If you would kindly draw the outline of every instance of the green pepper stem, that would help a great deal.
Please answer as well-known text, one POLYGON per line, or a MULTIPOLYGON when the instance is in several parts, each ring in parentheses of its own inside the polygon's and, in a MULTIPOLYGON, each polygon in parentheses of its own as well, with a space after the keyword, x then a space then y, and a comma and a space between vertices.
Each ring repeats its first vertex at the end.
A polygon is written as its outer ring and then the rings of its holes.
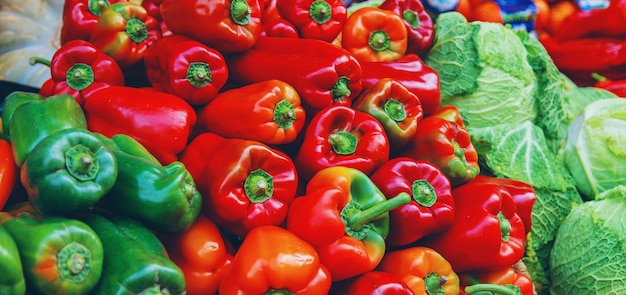
POLYGON ((511 284, 504 285, 490 284, 476 284, 468 286, 463 289, 467 295, 481 295, 481 294, 485 295, 489 294, 492 295, 496 294, 503 295, 516 295, 521 294, 519 291, 519 287, 511 284))
POLYGON ((110 4, 108 1, 104 0, 89 0, 88 4, 88 8, 91 13, 96 16, 100 16, 103 10, 107 8, 110 4))
POLYGON ((211 70, 208 64, 203 62, 194 62, 189 65, 187 71, 186 78, 189 83, 195 88, 200 88, 205 86, 212 81, 212 77, 211 70))
POLYGON ((248 3, 244 0, 232 0, 230 8, 230 12, 233 22, 239 25, 245 25, 249 23, 250 17, 250 9, 248 3))
POLYGON ((599 73, 594 72, 592 73, 591 74, 591 75, 596 81, 601 82, 607 80, 607 78, 606 77, 599 74, 599 73))
POLYGON ((349 132, 345 131, 337 131, 329 135, 328 140, 334 152, 339 155, 350 155, 354 153, 358 144, 358 138, 353 134, 349 132))
POLYGON ((399 207, 408 204, 411 200, 411 196, 407 193, 403 192, 394 197, 378 203, 367 209, 360 211, 358 211, 348 217, 348 225, 350 228, 358 230, 364 228, 366 224, 378 218, 383 214, 387 213, 399 207))
POLYGON ((283 129, 287 129, 291 127, 296 119, 296 115, 295 112, 294 107, 290 102, 285 99, 283 99, 277 103, 274 109, 273 121, 276 123, 279 128, 283 129))
POLYGON ((371 49, 376 52, 379 52, 387 50, 390 48, 391 42, 390 36, 386 32, 382 30, 371 32, 368 43, 371 49))
POLYGON ((337 82, 335 83, 330 91, 332 96, 332 100, 333 102, 337 102, 342 101, 345 97, 349 97, 351 95, 351 91, 349 86, 350 82, 349 78, 344 76, 340 76, 342 77, 339 77, 337 82))
POLYGON ((294 293, 288 290, 284 289, 271 289, 264 294, 265 295, 293 295, 294 293))
POLYGON ((440 276, 434 272, 429 273, 424 279, 425 286, 426 288, 427 294, 443 294, 443 285, 444 285, 448 282, 448 278, 445 276, 440 276))
POLYGON ((420 25, 420 21, 418 15, 419 14, 415 11, 406 9, 403 13, 403 17, 406 22, 414 29, 418 29, 420 25))
POLYGON ((42 64, 49 67, 51 66, 51 61, 47 59, 40 57, 31 57, 29 60, 29 64, 32 65, 38 64, 42 64))
POLYGON ((413 199, 420 205, 426 207, 430 207, 435 204, 437 200, 437 196, 436 192, 434 188, 427 180, 423 179, 418 179, 420 180, 415 180, 412 184, 412 191, 413 199))
POLYGON ((251 202, 256 203, 261 203, 271 198, 273 194, 274 185, 273 182, 273 178, 270 174, 260 168, 251 172, 246 179, 244 183, 244 188, 246 195, 251 202))
POLYGON ((323 24, 327 22, 331 19, 332 15, 332 8, 330 4, 323 0, 317 0, 312 2, 309 9, 309 14, 312 19, 318 24, 323 24))
POLYGON ((501 240, 504 242, 508 242, 510 238, 511 226, 510 221, 506 218, 502 212, 499 212, 497 215, 498 220, 499 220, 501 232, 501 240))
POLYGON ((397 122, 400 122, 406 119, 407 117, 404 103, 400 102, 399 100, 395 99, 391 98, 393 99, 389 99, 384 105, 383 108, 386 114, 392 119, 397 122))

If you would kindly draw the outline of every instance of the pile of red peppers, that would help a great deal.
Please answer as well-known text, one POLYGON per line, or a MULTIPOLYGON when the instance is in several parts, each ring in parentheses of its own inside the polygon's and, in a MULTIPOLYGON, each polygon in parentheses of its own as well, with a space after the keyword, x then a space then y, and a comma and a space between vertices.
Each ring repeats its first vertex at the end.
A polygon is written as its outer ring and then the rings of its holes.
POLYGON ((45 98, 69 93, 83 109, 88 130, 110 139, 121 133, 143 146, 163 167, 180 161, 189 172, 202 199, 201 212, 191 226, 177 232, 153 230, 170 258, 183 273, 187 294, 483 294, 533 294, 532 279, 513 268, 523 256, 535 198, 533 187, 520 181, 481 175, 479 161, 460 112, 454 107, 440 105, 439 76, 421 60, 431 47, 435 36, 433 21, 419 0, 385 0, 381 5, 363 8, 350 14, 341 0, 157 0, 131 1, 107 0, 66 0, 64 8, 61 47, 50 60, 34 59, 49 65, 52 78, 42 85, 39 94, 45 98))

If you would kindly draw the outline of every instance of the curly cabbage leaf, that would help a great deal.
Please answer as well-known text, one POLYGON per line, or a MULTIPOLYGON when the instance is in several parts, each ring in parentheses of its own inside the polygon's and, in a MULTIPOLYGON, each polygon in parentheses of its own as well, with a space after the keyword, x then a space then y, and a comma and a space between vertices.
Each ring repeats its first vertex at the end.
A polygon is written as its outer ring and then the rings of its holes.
POLYGON ((526 49, 513 30, 501 24, 484 22, 468 22, 462 14, 455 12, 446 12, 438 16, 435 26, 437 32, 433 46, 424 59, 425 63, 440 74, 441 105, 454 105, 461 111, 468 126, 483 127, 506 123, 516 123, 535 120, 536 109, 534 96, 537 88, 535 74, 527 60, 526 49))
POLYGON ((528 61, 537 77, 537 89, 535 98, 537 105, 537 116, 534 123, 543 130, 548 145, 553 152, 557 153, 563 145, 567 136, 567 129, 572 120, 578 115, 587 104, 599 99, 615 97, 613 93, 599 88, 589 87, 580 87, 558 69, 545 48, 537 38, 530 36, 528 32, 523 30, 514 31, 526 48, 528 61))
POLYGON ((596 101, 587 105, 579 115, 572 122, 569 127, 567 141, 563 150, 563 159, 567 167, 574 178, 576 186, 587 199, 594 199, 597 195, 618 185, 626 185, 626 133, 626 99, 620 98, 611 98, 596 101))
POLYGON ((591 201, 575 206, 563 221, 555 239, 550 256, 550 272, 552 284, 551 289, 552 294, 574 295, 597 294, 626 294, 626 213, 626 187, 618 186, 602 193, 597 200, 591 201))

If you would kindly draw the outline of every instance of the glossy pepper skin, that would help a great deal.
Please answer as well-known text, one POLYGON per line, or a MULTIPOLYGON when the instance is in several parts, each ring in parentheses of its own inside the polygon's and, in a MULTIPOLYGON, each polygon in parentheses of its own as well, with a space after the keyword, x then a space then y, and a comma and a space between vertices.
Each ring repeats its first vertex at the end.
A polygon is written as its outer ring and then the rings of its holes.
POLYGON ((9 232, 0 224, 0 271, 3 275, 0 279, 0 293, 8 295, 23 295, 26 291, 26 285, 18 247, 9 232))
POLYGON ((182 35, 198 41, 225 54, 245 51, 253 46, 260 34, 261 28, 261 9, 259 0, 225 0, 213 1, 191 0, 162 0, 160 7, 161 15, 166 26, 175 34, 182 35))
POLYGON ((225 137, 255 140, 267 144, 274 144, 279 145, 293 142, 304 127, 306 114, 299 95, 291 85, 279 80, 267 80, 262 82, 254 83, 226 90, 220 93, 209 103, 197 111, 198 120, 194 130, 198 132, 212 132, 225 137))
MULTIPOLYGON (((459 278, 453 267, 449 261, 437 251, 427 247, 417 246, 391 251, 386 254, 376 270, 390 273, 399 277, 404 281, 415 294, 430 294, 457 295, 460 291, 460 285, 459 278)), ((458 247, 463 244, 455 244, 454 247, 458 247)))
POLYGON ((417 160, 423 160, 430 161, 443 171, 450 181, 453 187, 458 186, 471 180, 478 175, 480 171, 477 153, 470 139, 469 134, 465 128, 454 122, 435 116, 423 118, 418 125, 416 134, 400 153, 400 155, 417 160))
POLYGON ((455 205, 452 197, 450 181, 438 167, 428 161, 416 160, 405 157, 396 157, 381 165, 371 176, 372 181, 376 184, 385 196, 390 197, 403 193, 409 194, 412 198, 410 203, 390 212, 390 233, 387 239, 387 244, 391 246, 399 246, 411 244, 428 235, 439 233, 447 229, 455 220, 455 205))
POLYGON ((431 17, 420 0, 386 0, 378 6, 378 8, 391 11, 402 17, 403 22, 407 31, 407 48, 406 53, 411 54, 415 54, 422 56, 428 52, 432 46, 435 34, 434 23, 431 17))
POLYGON ((526 182, 514 179, 489 176, 479 174, 475 177, 482 182, 490 182, 504 187, 511 195, 515 202, 517 215, 519 216, 524 224, 524 227, 527 234, 532 230, 532 213, 537 197, 534 187, 526 182))
MULTIPOLYGON (((61 94, 52 96, 45 98, 36 94, 18 93, 14 93, 5 99, 5 105, 8 104, 15 106, 12 113, 7 114, 9 134, 9 140, 11 144, 15 161, 18 167, 21 167, 27 157, 39 142, 51 134, 61 130, 71 128, 82 129, 86 129, 87 125, 85 115, 81 107, 75 99, 70 94, 61 94), (32 128, 32 126, 37 126, 37 128, 32 128)), ((4 123, 4 110, 3 112, 3 125, 4 123)))
POLYGON ((158 40, 147 49, 144 58, 147 76, 153 88, 157 90, 167 92, 179 96, 192 105, 204 105, 213 99, 225 84, 228 78, 228 70, 223 55, 218 51, 192 39, 178 35, 172 35, 158 40))
POLYGON ((129 1, 122 1, 111 5, 103 10, 88 40, 103 52, 112 57, 123 68, 128 68, 142 61, 146 50, 150 46, 157 40, 162 37, 158 21, 153 16, 149 15, 144 7, 137 3, 129 1))
POLYGON ((378 167, 388 160, 390 155, 390 148, 388 139, 383 126, 372 116, 364 112, 358 111, 350 107, 337 105, 327 107, 316 114, 307 126, 301 147, 295 159, 296 166, 302 179, 309 179, 317 172, 325 168, 333 166, 341 166, 353 168, 369 175, 378 167))
POLYGON ((609 91, 622 98, 626 97, 626 79, 617 80, 613 80, 603 76, 597 73, 592 73, 592 77, 597 81, 592 85, 595 87, 604 89, 609 91))
POLYGON ((104 9, 108 7, 112 3, 120 2, 120 0, 69 0, 63 2, 62 23, 60 38, 61 45, 62 45, 72 40, 89 40, 91 33, 97 22, 99 17, 104 9))
POLYGON ((21 167, 20 174, 21 182, 27 193, 30 203, 37 209, 44 213, 70 216, 81 213, 94 205, 109 192, 116 182, 118 174, 118 166, 117 159, 111 151, 105 147, 97 135, 85 129, 68 128, 51 134, 41 140, 29 155, 21 167))
POLYGON ((353 12, 347 19, 343 27, 341 35, 341 46, 350 52, 360 62, 386 62, 398 60, 406 53, 408 38, 407 31, 402 19, 399 15, 392 11, 381 9, 377 7, 364 7, 353 12))
POLYGON ((19 173, 13 157, 12 148, 10 142, 4 139, 0 139, 0 211, 2 211, 10 198, 15 186, 17 182, 19 173))
POLYGON ((387 62, 361 62, 363 91, 371 88, 382 79, 387 78, 391 78, 400 83, 410 91, 417 96, 421 103, 424 115, 429 115, 439 108, 441 100, 441 95, 439 83, 439 76, 436 71, 424 64, 423 60, 417 54, 406 54, 398 60, 387 62))
POLYGON ((524 253, 526 236, 524 223, 516 212, 516 204, 509 191, 504 187, 489 181, 476 179, 453 189, 452 193, 455 203, 455 222, 445 231, 438 235, 428 237, 421 241, 423 245, 434 249, 448 260, 456 272, 495 269, 513 265, 521 259, 524 253), (467 255, 467 249, 472 249, 481 255, 467 255), (465 245, 460 248, 456 245, 465 245))
POLYGON ((35 92, 30 92, 20 90, 16 91, 13 91, 7 94, 7 95, 2 102, 2 114, 1 112, 2 120, 1 119, 2 127, 2 138, 10 141, 10 124, 9 124, 16 109, 23 104, 29 102, 41 102, 43 99, 43 97, 35 92))
POLYGON ((281 227, 268 225, 255 228, 248 233, 236 253, 230 269, 225 275, 219 287, 219 294, 225 295, 282 294, 306 295, 327 294, 330 289, 332 281, 328 270, 322 263, 314 247, 291 232, 281 227))
POLYGON ((183 232, 175 235, 169 235, 161 239, 171 259, 182 271, 185 277, 185 282, 187 295, 199 295, 216 294, 225 272, 231 265, 233 258, 233 253, 229 250, 220 230, 214 222, 205 215, 199 215, 193 225, 183 232))
POLYGON ((94 211, 87 214, 81 219, 101 238, 105 259, 102 266, 102 275, 98 283, 90 294, 98 295, 113 294, 184 294, 185 288, 185 280, 184 275, 178 266, 171 261, 162 243, 153 233, 137 220, 103 212, 94 211))
POLYGON ((352 107, 357 110, 370 114, 380 122, 384 128, 389 141, 391 150, 398 150, 408 143, 417 131, 417 124, 423 117, 423 112, 420 100, 411 92, 399 82, 391 78, 383 78, 367 90, 362 92, 352 103, 352 107))
POLYGON ((255 46, 243 53, 227 58, 227 62, 233 82, 242 85, 273 79, 282 80, 295 88, 300 96, 306 111, 311 116, 324 107, 336 104, 349 106, 353 99, 361 92, 361 70, 359 62, 347 51, 324 41, 314 39, 296 38, 260 37, 255 46), (316 52, 316 58, 311 58, 310 52, 316 52))
POLYGON ((50 61, 51 82, 46 82, 52 84, 48 87, 42 87, 39 94, 45 97, 54 95, 67 93, 74 97, 81 106, 92 91, 113 85, 124 85, 125 82, 124 75, 120 67, 113 58, 105 54, 92 44, 83 40, 72 40, 61 46, 55 53, 50 61))
POLYGON ((296 27, 301 38, 317 39, 327 42, 334 40, 341 31, 347 18, 347 9, 344 3, 339 0, 277 0, 277 6, 280 13, 283 17, 296 27))
POLYGON ((139 220, 152 230, 165 233, 179 233, 189 228, 199 215, 202 207, 202 198, 191 175, 183 164, 177 161, 163 165, 155 158, 137 141, 131 137, 123 134, 117 134, 109 138, 101 137, 106 147, 111 150, 117 160, 118 166, 125 169, 119 169, 117 180, 102 201, 111 210, 139 220))
POLYGON ((30 209, 18 212, 0 212, 0 225, 7 230, 17 245, 29 293, 32 291, 44 294, 88 294, 95 286, 101 277, 104 260, 103 245, 100 238, 94 230, 80 220, 56 216, 45 215, 30 209))
POLYGON ((168 164, 177 160, 179 154, 185 147, 190 134, 197 118, 195 110, 183 99, 175 95, 146 88, 139 88, 127 86, 110 86, 94 92, 84 106, 88 129, 102 134, 109 137, 119 133, 129 135, 138 141, 163 164, 168 164))
POLYGON ((532 280, 530 276, 524 273, 517 272, 515 268, 511 266, 499 269, 480 271, 474 271, 459 273, 460 282, 462 290, 461 294, 465 295, 478 294, 485 294, 483 292, 492 292, 498 294, 506 294, 531 295, 535 294, 532 280))
POLYGON ((333 284, 330 294, 337 295, 416 295, 401 278, 390 273, 374 270, 344 281, 333 284))
POLYGON ((386 248, 385 239, 389 232, 389 211, 393 210, 410 202, 410 196, 404 193, 389 199, 383 194, 367 175, 357 169, 340 166, 333 166, 319 171, 307 184, 305 195, 294 199, 290 207, 287 219, 286 228, 315 247, 319 254, 322 262, 329 270, 333 281, 339 281, 360 275, 372 270, 379 264, 384 255, 386 248))
MULTIPOLYGON (((256 227, 264 225, 281 225, 285 221, 290 203, 295 199, 298 185, 298 176, 295 166, 290 157, 278 150, 256 141, 236 138, 230 138, 221 142, 219 147, 212 149, 213 153, 203 157, 209 157, 208 163, 195 178, 199 189, 204 198, 204 213, 211 217, 216 223, 235 235, 243 236, 256 227)), ((208 161, 184 157, 182 161, 198 161, 203 162, 208 161)), ((197 144, 196 148, 203 148, 197 144)))
POLYGON ((260 36, 277 37, 286 37, 297 38, 299 37, 299 33, 296 27, 290 22, 283 17, 278 9, 277 4, 278 0, 260 0, 260 5, 262 14, 261 21, 261 27, 260 36))

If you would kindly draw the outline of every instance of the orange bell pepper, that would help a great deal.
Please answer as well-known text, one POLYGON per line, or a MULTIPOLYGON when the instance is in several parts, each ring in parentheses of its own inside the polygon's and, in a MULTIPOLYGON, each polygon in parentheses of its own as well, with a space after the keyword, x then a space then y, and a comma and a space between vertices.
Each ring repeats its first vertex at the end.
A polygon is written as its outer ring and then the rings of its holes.
POLYGON ((17 167, 13 157, 11 144, 6 140, 0 138, 0 211, 3 209, 9 198, 16 182, 17 178, 17 167))
POLYGON ((171 259, 184 273, 186 286, 187 295, 200 295, 215 294, 226 270, 231 264, 233 258, 233 254, 229 252, 228 246, 223 238, 217 225, 205 215, 200 215, 196 221, 189 229, 178 235, 163 237, 163 242, 171 259))
POLYGON ((460 293, 460 284, 458 275, 454 271, 450 263, 440 254, 431 248, 419 246, 413 246, 413 247, 396 250, 386 253, 376 270, 390 273, 400 277, 412 289, 415 294, 429 294, 456 295, 460 293))
POLYGON ((225 275, 219 287, 219 295, 275 294, 311 295, 328 294, 332 283, 329 271, 321 264, 318 254, 312 246, 289 231, 281 227, 269 225, 254 228, 246 236, 236 253, 231 266, 225 275))
POLYGON ((353 12, 348 18, 345 23, 342 31, 341 46, 353 54, 359 62, 376 61, 384 62, 397 60, 404 56, 407 50, 408 42, 408 32, 401 17, 395 12, 375 7, 364 7, 353 12))

